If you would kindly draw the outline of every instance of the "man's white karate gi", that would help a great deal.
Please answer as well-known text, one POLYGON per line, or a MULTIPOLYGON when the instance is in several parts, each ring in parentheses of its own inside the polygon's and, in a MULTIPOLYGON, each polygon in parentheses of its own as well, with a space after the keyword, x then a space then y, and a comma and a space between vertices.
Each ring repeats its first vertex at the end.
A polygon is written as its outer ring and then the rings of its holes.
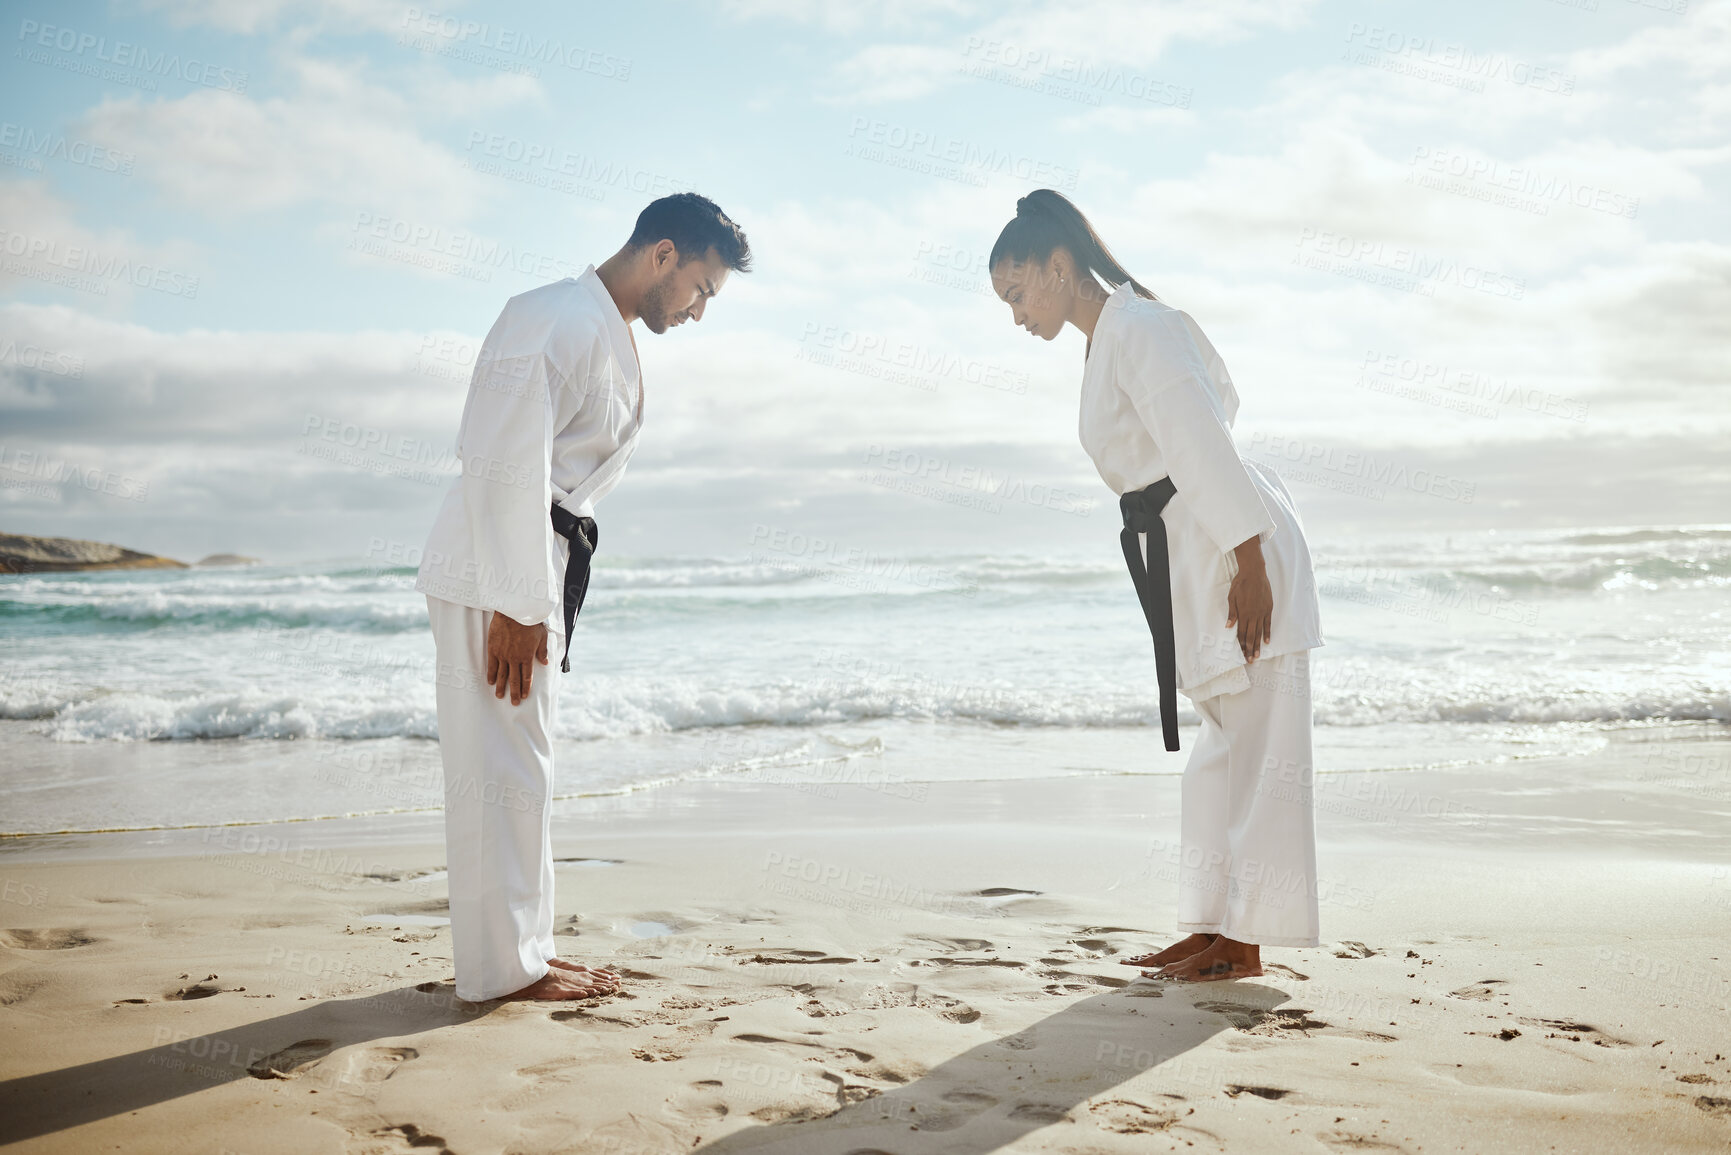
POLYGON ((462 418, 456 450, 464 468, 441 507, 424 552, 415 588, 425 593, 437 652, 437 706, 445 784, 446 836, 456 993, 462 1000, 481 1001, 518 991, 544 977, 555 954, 550 811, 558 654, 564 647, 561 595, 568 543, 551 528, 550 507, 556 503, 583 517, 617 484, 642 428, 642 393, 639 366, 627 324, 592 265, 583 273, 510 299, 481 347, 462 418), (487 636, 492 613, 502 613, 527 627, 546 623, 553 666, 538 670, 521 705, 496 696, 487 679, 487 636))

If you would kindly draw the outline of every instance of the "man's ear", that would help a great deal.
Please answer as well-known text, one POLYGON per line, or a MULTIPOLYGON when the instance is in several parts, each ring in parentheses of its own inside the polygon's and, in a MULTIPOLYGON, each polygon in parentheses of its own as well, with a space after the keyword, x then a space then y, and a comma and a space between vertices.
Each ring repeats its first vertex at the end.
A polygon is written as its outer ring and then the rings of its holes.
POLYGON ((668 265, 677 261, 677 250, 672 240, 664 238, 658 242, 653 251, 653 270, 659 274, 668 265))

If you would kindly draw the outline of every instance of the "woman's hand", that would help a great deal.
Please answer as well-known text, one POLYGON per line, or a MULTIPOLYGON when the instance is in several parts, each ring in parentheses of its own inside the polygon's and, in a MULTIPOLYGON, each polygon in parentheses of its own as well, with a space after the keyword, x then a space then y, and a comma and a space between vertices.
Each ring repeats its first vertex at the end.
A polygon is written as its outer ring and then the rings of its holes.
POLYGON ((1236 626, 1239 643, 1247 663, 1256 661, 1262 644, 1271 639, 1273 598, 1259 536, 1248 539, 1233 550, 1239 567, 1228 592, 1228 627, 1236 626))

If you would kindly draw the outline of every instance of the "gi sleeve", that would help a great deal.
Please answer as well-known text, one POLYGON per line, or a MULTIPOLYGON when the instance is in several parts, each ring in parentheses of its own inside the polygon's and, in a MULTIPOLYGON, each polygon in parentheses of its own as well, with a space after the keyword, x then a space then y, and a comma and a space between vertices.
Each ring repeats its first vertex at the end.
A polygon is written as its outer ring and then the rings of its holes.
POLYGON ((464 415, 459 447, 465 515, 477 569, 475 584, 479 601, 527 626, 547 622, 558 610, 562 587, 557 550, 550 519, 550 478, 554 420, 547 355, 541 351, 508 354, 493 345, 491 333, 477 360, 464 415))
POLYGON ((1226 554, 1255 535, 1268 541, 1276 527, 1238 452, 1216 393, 1210 386, 1206 358, 1177 312, 1165 318, 1131 317, 1120 342, 1116 377, 1162 454, 1174 486, 1211 540, 1226 554))

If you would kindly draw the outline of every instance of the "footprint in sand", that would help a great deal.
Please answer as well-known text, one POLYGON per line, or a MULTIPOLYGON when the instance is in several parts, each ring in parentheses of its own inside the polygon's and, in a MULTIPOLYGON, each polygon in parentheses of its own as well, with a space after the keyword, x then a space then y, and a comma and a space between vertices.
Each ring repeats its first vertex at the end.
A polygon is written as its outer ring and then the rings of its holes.
POLYGON ((1296 981, 1309 981, 1309 976, 1281 964, 1263 963, 1264 970, 1272 977, 1282 975, 1287 976, 1296 981))
POLYGON ((497 1109, 512 1112, 524 1110, 550 1094, 563 1089, 575 1079, 574 1065, 570 1059, 561 1058, 516 1069, 513 1073, 517 1078, 525 1080, 525 1084, 492 1101, 492 1105, 497 1109))
POLYGON ((352 1132, 347 1148, 348 1155, 406 1155, 411 1152, 415 1155, 454 1155, 442 1137, 422 1130, 416 1124, 409 1123, 383 1127, 366 1132, 352 1132))
POLYGON ((1236 1098, 1240 1095, 1247 1094, 1270 1100, 1280 1100, 1294 1093, 1292 1090, 1265 1086, 1232 1084, 1228 1084, 1225 1088, 1225 1094, 1229 1097, 1236 1098))
POLYGON ((666 1113, 700 1127, 726 1118, 730 1113, 730 1108, 722 1095, 723 1081, 715 1078, 697 1081, 676 1090, 668 1096, 663 1108, 666 1113))
POLYGON ((632 1055, 640 1061, 653 1062, 681 1061, 696 1044, 709 1036, 718 1025, 715 1019, 681 1024, 671 1037, 655 1039, 641 1047, 633 1049, 632 1055))
POLYGON ((1121 1134, 1146 1134, 1164 1131, 1172 1127, 1178 1120, 1177 1112, 1151 1107, 1131 1100, 1119 1098, 1091 1104, 1088 1109, 1096 1124, 1109 1131, 1121 1134))
POLYGON ((1015 1105, 1007 1115, 1014 1120, 1035 1122, 1044 1125, 1067 1121, 1069 1117, 1068 1111, 1065 1107, 1053 1104, 1028 1103, 1015 1105))
POLYGON ((999 1099, 983 1092, 964 1090, 954 1090, 944 1094, 935 1102, 914 1103, 907 1116, 912 1130, 940 1133, 957 1129, 987 1110, 997 1105, 999 1099))
POLYGON ((1296 1008, 1267 1009, 1228 1002, 1197 1002, 1196 1009, 1226 1016, 1236 1030, 1245 1033, 1278 1037, 1293 1032, 1308 1035, 1310 1031, 1329 1028, 1329 1023, 1310 1018, 1308 1010, 1296 1008))
POLYGON ((1698 1096, 1694 1101, 1694 1106, 1712 1116, 1731 1119, 1731 1099, 1711 1096, 1698 1096))
POLYGON ((751 964, 774 965, 796 965, 851 964, 856 963, 858 958, 834 956, 822 951, 787 949, 767 954, 759 953, 743 961, 751 964))
POLYGON ((1332 945, 1329 949, 1332 955, 1337 958, 1348 959, 1361 959, 1375 956, 1381 953, 1378 949, 1369 947, 1362 942, 1351 940, 1345 940, 1332 945))
POLYGON ((1525 1024, 1545 1030, 1547 1038, 1560 1038, 1575 1042, 1588 1041, 1595 1045, 1607 1047, 1629 1047, 1635 1045, 1629 1041, 1608 1034, 1591 1025, 1564 1019, 1552 1019, 1532 1017, 1522 1017, 1518 1020, 1525 1024))
POLYGON ((26 950, 66 950, 93 944, 100 940, 81 930, 52 928, 54 929, 15 929, 0 931, 0 942, 17 949, 26 950))
MULTIPOLYGON (((165 1001, 191 1001, 211 997, 221 993, 225 990, 213 984, 219 976, 211 974, 204 980, 167 992, 162 996, 165 1001)), ((241 991, 245 988, 232 988, 236 991, 241 991)), ((181 978, 189 977, 182 974, 181 978)))
POLYGON ((332 1089, 357 1094, 369 1094, 373 1088, 392 1077, 399 1067, 419 1056, 417 1048, 403 1046, 375 1045, 351 1050, 334 1059, 321 1060, 304 1069, 302 1073, 308 1078, 332 1089))
POLYGON ((981 1013, 960 1000, 932 992, 922 992, 915 983, 886 983, 869 988, 860 999, 859 1007, 863 1010, 881 1010, 913 1005, 930 1011, 951 1022, 968 1025, 979 1020, 981 1013))
POLYGON ((0 977, 0 1006, 17 1006, 27 1001, 39 990, 47 985, 47 978, 40 974, 38 968, 26 968, 39 973, 24 974, 15 971, 0 977))
POLYGON ((1497 988, 1507 985, 1507 981, 1494 978, 1487 978, 1447 993, 1448 997, 1465 1000, 1486 1000, 1504 993, 1497 988))
POLYGON ((919 936, 919 940, 935 944, 947 951, 973 953, 991 949, 994 945, 990 940, 967 938, 953 938, 937 936, 919 936))
POLYGON ((248 1074, 255 1079, 292 1079, 331 1053, 335 1045, 331 1039, 315 1038, 296 1042, 259 1060, 248 1067, 248 1074))

